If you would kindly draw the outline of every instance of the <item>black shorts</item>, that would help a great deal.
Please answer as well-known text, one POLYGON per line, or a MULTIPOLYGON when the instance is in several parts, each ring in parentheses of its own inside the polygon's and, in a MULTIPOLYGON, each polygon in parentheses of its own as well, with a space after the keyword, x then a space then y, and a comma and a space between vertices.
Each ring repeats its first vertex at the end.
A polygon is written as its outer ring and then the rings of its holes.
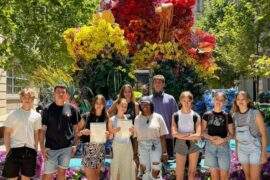
POLYGON ((36 167, 36 163, 37 151, 34 149, 26 147, 21 147, 17 148, 11 148, 6 157, 2 176, 7 178, 11 178, 18 177, 20 174, 27 177, 31 177, 35 175, 36 167))

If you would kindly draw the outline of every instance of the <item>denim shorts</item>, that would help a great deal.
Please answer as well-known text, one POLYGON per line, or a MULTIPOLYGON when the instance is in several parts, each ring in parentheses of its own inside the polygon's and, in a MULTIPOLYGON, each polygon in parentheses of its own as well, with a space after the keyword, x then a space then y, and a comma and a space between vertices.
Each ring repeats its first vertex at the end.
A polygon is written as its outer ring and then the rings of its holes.
POLYGON ((51 174, 57 171, 57 168, 66 169, 69 167, 69 163, 71 158, 71 155, 72 147, 66 147, 68 148, 64 148, 56 150, 48 150, 48 158, 45 162, 44 167, 44 174, 51 174))
POLYGON ((205 166, 207 166, 211 168, 217 168, 223 170, 228 171, 230 167, 230 148, 228 143, 227 143, 224 145, 214 145, 208 141, 206 142, 205 151, 205 166))
POLYGON ((252 144, 248 145, 244 145, 238 144, 237 149, 237 153, 239 161, 242 164, 251 164, 256 165, 260 164, 261 148, 260 146, 255 146, 252 144))

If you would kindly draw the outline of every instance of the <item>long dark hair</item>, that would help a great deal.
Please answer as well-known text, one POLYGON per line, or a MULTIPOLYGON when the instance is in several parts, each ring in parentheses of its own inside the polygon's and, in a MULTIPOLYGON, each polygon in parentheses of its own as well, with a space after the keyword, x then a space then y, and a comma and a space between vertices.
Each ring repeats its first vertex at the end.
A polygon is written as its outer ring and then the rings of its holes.
POLYGON ((106 123, 108 119, 108 115, 106 111, 106 101, 104 96, 99 94, 100 95, 96 95, 92 102, 92 107, 90 112, 90 116, 96 116, 96 113, 95 104, 98 100, 102 100, 101 101, 104 106, 102 110, 102 112, 101 117, 105 119, 106 123))

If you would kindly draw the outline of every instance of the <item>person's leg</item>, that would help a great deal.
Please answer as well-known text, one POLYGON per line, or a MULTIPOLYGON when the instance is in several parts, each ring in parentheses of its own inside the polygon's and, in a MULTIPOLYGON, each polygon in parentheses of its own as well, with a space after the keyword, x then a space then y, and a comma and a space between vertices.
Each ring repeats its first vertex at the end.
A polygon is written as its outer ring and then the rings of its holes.
POLYGON ((156 147, 154 151, 150 151, 150 155, 151 169, 151 175, 153 180, 160 179, 162 178, 161 171, 161 160, 162 150, 161 145, 160 143, 156 143, 156 147))
POLYGON ((24 158, 22 160, 21 175, 21 179, 23 180, 27 180, 34 176, 36 173, 36 166, 37 154, 36 150, 28 148, 25 147, 24 149, 25 153, 24 158))
POLYGON ((245 175, 245 180, 250 180, 250 165, 248 164, 241 164, 243 170, 245 175))
POLYGON ((121 148, 119 143, 115 142, 113 142, 112 146, 113 152, 113 156, 110 169, 110 175, 112 180, 118 180, 119 178, 119 172, 118 172, 120 161, 121 156, 120 152, 121 148))
POLYGON ((30 180, 30 177, 24 176, 22 174, 21 179, 22 180, 30 180))
POLYGON ((250 168, 249 172, 250 174, 250 179, 253 180, 257 179, 261 179, 261 167, 260 160, 261 154, 261 150, 262 149, 259 148, 255 149, 253 153, 250 154, 250 164, 249 168, 250 168))
POLYGON ((211 180, 219 180, 220 172, 219 174, 219 169, 215 168, 210 168, 211 180))
POLYGON ((230 161, 231 158, 229 157, 231 156, 229 144, 225 144, 227 145, 219 146, 218 148, 218 152, 217 156, 218 160, 218 166, 220 170, 219 172, 220 176, 219 175, 220 179, 221 180, 225 180, 229 179, 229 175, 230 161))
POLYGON ((250 156, 248 152, 246 151, 250 148, 249 147, 243 146, 238 145, 237 148, 237 153, 239 162, 240 162, 245 175, 245 180, 250 180, 250 165, 249 167, 250 161, 250 156))
POLYGON ((188 175, 188 179, 190 180, 194 180, 196 175, 197 163, 198 161, 199 153, 198 151, 193 153, 192 153, 188 155, 189 161, 188 175))
POLYGON ((176 180, 183 180, 184 178, 185 165, 186 161, 186 157, 187 156, 183 155, 176 153, 176 180))
POLYGON ((58 161, 59 151, 57 150, 48 150, 47 152, 48 154, 48 158, 45 160, 44 165, 44 173, 42 177, 42 180, 52 180, 53 174, 58 171, 57 170, 58 161))
POLYGON ((6 156, 4 167, 2 175, 4 177, 7 179, 9 179, 13 180, 18 179, 19 174, 20 170, 21 167, 20 162, 18 158, 18 154, 16 151, 15 153, 13 149, 11 149, 6 156))
POLYGON ((150 155, 151 145, 145 142, 139 142, 138 145, 139 160, 140 166, 139 164, 139 169, 140 173, 139 174, 139 178, 144 178, 142 179, 146 178, 147 175, 148 177, 151 168, 150 155))
POLYGON ((249 168, 250 167, 249 173, 250 175, 250 180, 254 180, 261 179, 261 165, 256 165, 250 164, 249 168))
POLYGON ((217 146, 214 145, 209 142, 206 142, 205 151, 205 158, 204 165, 210 168, 211 180, 218 180, 219 178, 219 168, 218 163, 217 150, 217 146))
POLYGON ((135 164, 133 160, 133 152, 132 145, 130 144, 122 144, 122 147, 120 151, 121 156, 119 169, 120 179, 121 180, 135 180, 136 177, 135 172, 135 164))
POLYGON ((229 171, 227 170, 220 170, 220 180, 228 180, 229 178, 229 171))
POLYGON ((57 176, 57 180, 65 180, 65 177, 66 169, 68 169, 70 160, 71 158, 72 147, 68 147, 68 148, 59 149, 58 163, 57 176))

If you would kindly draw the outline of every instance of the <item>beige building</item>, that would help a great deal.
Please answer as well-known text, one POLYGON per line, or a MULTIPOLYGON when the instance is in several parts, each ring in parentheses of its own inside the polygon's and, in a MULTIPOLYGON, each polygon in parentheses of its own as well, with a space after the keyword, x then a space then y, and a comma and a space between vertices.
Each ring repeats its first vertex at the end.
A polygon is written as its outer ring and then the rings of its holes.
POLYGON ((18 92, 23 88, 23 84, 24 78, 19 77, 15 77, 12 72, 7 72, 2 69, 0 69, 0 137, 2 137, 3 133, 3 123, 6 119, 7 116, 9 112, 19 107, 20 105, 19 97, 18 92))

